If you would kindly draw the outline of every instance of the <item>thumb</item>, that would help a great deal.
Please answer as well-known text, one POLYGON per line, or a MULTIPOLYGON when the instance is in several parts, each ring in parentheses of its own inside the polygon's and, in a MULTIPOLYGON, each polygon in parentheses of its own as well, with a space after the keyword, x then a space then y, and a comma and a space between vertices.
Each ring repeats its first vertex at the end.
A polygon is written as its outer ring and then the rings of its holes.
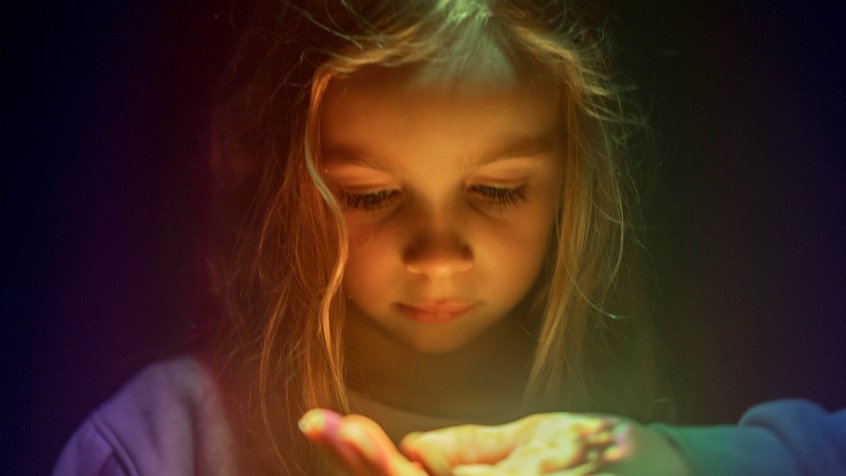
POLYGON ((450 474, 450 469, 458 465, 477 464, 493 464, 507 457, 521 442, 525 441, 538 421, 537 414, 507 424, 494 426, 478 425, 460 425, 427 432, 412 433, 403 438, 400 445, 402 450, 411 460, 421 462, 431 474, 450 474))

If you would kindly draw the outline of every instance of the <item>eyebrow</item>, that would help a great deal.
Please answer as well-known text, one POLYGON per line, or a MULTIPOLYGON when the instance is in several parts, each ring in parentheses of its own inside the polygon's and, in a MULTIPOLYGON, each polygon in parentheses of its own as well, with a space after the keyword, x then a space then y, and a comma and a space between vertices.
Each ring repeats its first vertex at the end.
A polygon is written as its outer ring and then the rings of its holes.
POLYGON ((490 151, 483 154, 481 159, 472 164, 467 165, 480 166, 503 160, 522 158, 534 158, 551 151, 554 147, 554 141, 553 134, 548 132, 537 136, 521 136, 505 140, 495 148, 490 151))
POLYGON ((326 148, 322 151, 323 158, 326 166, 330 167, 340 165, 356 165, 386 172, 391 172, 390 168, 376 156, 364 148, 359 146, 341 144, 337 144, 326 148))
MULTIPOLYGON (((475 161, 466 161, 461 164, 467 167, 477 167, 504 160, 537 158, 553 149, 555 140, 550 132, 535 136, 521 136, 505 140, 481 155, 481 158, 475 161)), ((322 153, 327 167, 338 166, 340 161, 345 165, 356 165, 390 173, 394 171, 385 161, 379 159, 379 155, 360 145, 348 144, 332 144, 324 149, 322 153)))

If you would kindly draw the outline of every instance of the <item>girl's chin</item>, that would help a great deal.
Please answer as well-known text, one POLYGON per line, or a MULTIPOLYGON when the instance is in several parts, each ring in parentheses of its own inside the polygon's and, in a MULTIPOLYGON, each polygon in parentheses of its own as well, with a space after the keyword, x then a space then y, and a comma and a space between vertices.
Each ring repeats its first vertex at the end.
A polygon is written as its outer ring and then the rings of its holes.
POLYGON ((393 336, 401 345, 420 354, 424 354, 434 356, 447 356, 450 354, 457 353, 471 345, 478 337, 477 333, 468 334, 466 331, 462 332, 454 328, 449 330, 443 329, 443 333, 440 329, 423 328, 419 332, 409 333, 398 333, 393 336))

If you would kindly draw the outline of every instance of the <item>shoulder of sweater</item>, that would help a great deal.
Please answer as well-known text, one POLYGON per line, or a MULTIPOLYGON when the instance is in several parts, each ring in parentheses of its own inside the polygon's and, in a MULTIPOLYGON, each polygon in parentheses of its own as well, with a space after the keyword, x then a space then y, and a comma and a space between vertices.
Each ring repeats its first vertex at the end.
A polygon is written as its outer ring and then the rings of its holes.
POLYGON ((202 362, 194 357, 183 356, 148 365, 131 379, 112 397, 92 412, 67 444, 56 467, 56 474, 89 474, 79 468, 100 467, 110 461, 115 461, 129 474, 232 474, 234 452, 231 434, 215 379, 202 362))
POLYGON ((215 382, 210 373, 198 359, 188 354, 176 358, 154 362, 143 368, 128 381, 109 399, 96 410, 94 414, 101 417, 113 414, 125 415, 134 411, 148 414, 162 412, 171 412, 195 408, 214 403, 218 396, 215 382))
POLYGON ((160 461, 177 461, 199 451, 218 453, 230 451, 231 436, 217 384, 209 371, 201 361, 191 356, 183 356, 173 359, 156 362, 147 366, 121 388, 115 396, 101 406, 92 416, 91 420, 104 432, 110 433, 115 440, 142 450, 149 445, 160 461))

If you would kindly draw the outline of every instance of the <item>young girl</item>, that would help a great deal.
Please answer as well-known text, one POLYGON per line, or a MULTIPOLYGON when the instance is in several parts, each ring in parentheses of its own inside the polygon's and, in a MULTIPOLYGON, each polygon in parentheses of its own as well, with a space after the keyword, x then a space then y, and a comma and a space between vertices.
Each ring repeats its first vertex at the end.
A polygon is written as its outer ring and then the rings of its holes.
MULTIPOLYGON (((607 412, 643 419, 656 416, 652 348, 643 339, 643 315, 626 306, 624 255, 631 242, 633 197, 623 155, 629 130, 639 122, 627 109, 604 51, 602 32, 584 28, 565 2, 517 0, 287 1, 261 5, 222 84, 215 120, 213 170, 216 180, 214 281, 223 308, 200 358, 185 358, 151 367, 90 418, 65 450, 56 471, 150 473, 324 474, 339 465, 365 473, 374 469, 353 453, 365 447, 336 439, 333 425, 343 423, 335 413, 311 412, 300 424, 317 447, 304 438, 297 423, 307 410, 320 407, 342 414, 358 413, 386 446, 410 433, 465 423, 500 424, 549 410, 607 412)), ((603 448, 614 442, 613 420, 584 418, 564 425, 568 432, 601 434, 590 442, 603 448)))

